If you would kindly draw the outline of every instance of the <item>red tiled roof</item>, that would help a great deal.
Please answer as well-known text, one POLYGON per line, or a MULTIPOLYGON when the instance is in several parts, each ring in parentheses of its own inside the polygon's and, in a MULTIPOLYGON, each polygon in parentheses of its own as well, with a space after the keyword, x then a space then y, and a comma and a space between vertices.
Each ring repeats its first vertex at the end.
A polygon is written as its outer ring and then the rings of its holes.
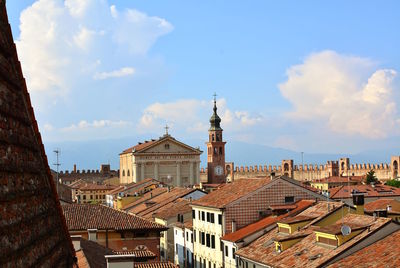
POLYGON ((142 203, 137 206, 128 210, 132 213, 148 219, 152 219, 153 214, 158 212, 157 211, 162 208, 166 205, 196 190, 197 189, 188 188, 176 187, 162 194, 152 198, 146 201, 146 203, 142 203))
POLYGON ((346 198, 350 198, 351 196, 352 191, 355 190, 359 192, 359 193, 363 193, 365 194, 365 198, 372 197, 381 197, 400 196, 400 188, 397 188, 390 186, 378 184, 374 187, 370 185, 350 185, 342 186, 329 189, 330 197, 330 198, 335 199, 346 198))
POLYGON ((379 199, 368 203, 364 205, 364 210, 369 213, 373 213, 376 210, 382 210, 382 209, 386 210, 388 206, 391 206, 391 213, 400 213, 400 201, 393 199, 379 199))
POLYGON ((287 210, 294 209, 298 206, 295 204, 280 204, 276 205, 271 205, 268 207, 272 210, 287 210))
POLYGON ((122 207, 122 210, 124 210, 128 211, 137 206, 151 199, 168 191, 168 188, 166 187, 158 187, 147 193, 146 193, 138 199, 133 202, 129 203, 122 207))
POLYGON ((139 151, 144 149, 150 146, 156 142, 158 140, 152 140, 150 141, 146 141, 142 143, 140 143, 134 146, 124 150, 121 154, 130 153, 133 151, 131 150, 139 151))
POLYGON ((107 229, 122 230, 155 229, 164 230, 165 227, 137 216, 102 205, 86 204, 70 204, 62 206, 69 231, 76 230, 98 229, 101 230, 107 229))
POLYGON ((241 240, 246 237, 263 229, 279 221, 279 220, 289 216, 298 213, 314 204, 316 202, 313 200, 301 200, 294 204, 295 209, 283 215, 277 216, 270 216, 262 219, 254 223, 248 225, 234 232, 227 234, 220 239, 222 240, 236 242, 241 240))
POLYGON ((213 207, 218 208, 222 208, 234 201, 268 184, 272 180, 268 179, 241 179, 230 183, 228 183, 216 190, 193 202, 192 204, 198 206, 213 207))
MULTIPOLYGON (((387 218, 379 218, 375 219, 369 216, 353 214, 347 214, 343 219, 343 223, 347 225, 351 224, 358 225, 368 225, 370 226, 348 241, 336 248, 325 246, 315 243, 316 237, 314 230, 318 230, 317 226, 310 226, 306 229, 303 229, 299 232, 293 234, 296 235, 308 234, 307 236, 289 248, 280 253, 276 252, 275 244, 272 242, 287 236, 276 232, 276 228, 267 233, 247 246, 236 251, 236 255, 263 264, 274 267, 318 267, 322 266, 333 258, 344 252, 375 232, 392 221, 387 218)), ((337 223, 341 223, 342 219, 338 219, 337 223)))
POLYGON ((81 238, 80 241, 81 250, 77 251, 77 253, 79 268, 83 265, 82 267, 87 267, 106 268, 107 266, 105 255, 109 255, 114 254, 112 250, 103 246, 96 242, 87 240, 88 239, 81 238))
POLYGON ((297 215, 297 216, 286 218, 279 221, 281 223, 285 223, 289 224, 301 222, 308 221, 310 221, 316 218, 314 217, 307 216, 301 215, 297 215))
POLYGON ((156 256, 154 253, 149 250, 135 250, 117 251, 113 250, 113 253, 117 255, 135 255, 135 257, 140 258, 155 258, 156 256))
POLYGON ((159 209, 154 215, 153 213, 153 218, 158 218, 166 220, 172 217, 176 217, 179 214, 184 214, 189 213, 193 210, 192 209, 190 205, 191 201, 181 198, 177 199, 177 200, 166 205, 161 209, 159 209))
POLYGON ((336 268, 355 267, 355 263, 357 267, 371 268, 392 267, 400 267, 400 256, 399 252, 400 246, 400 231, 398 231, 377 242, 356 252, 353 254, 327 267, 336 268))
POLYGON ((177 268, 180 267, 170 262, 151 262, 141 263, 135 262, 134 264, 134 268, 177 268))
POLYGON ((93 191, 102 190, 108 191, 116 188, 119 186, 110 185, 94 184, 90 183, 86 183, 84 184, 80 184, 77 189, 81 190, 82 191, 88 191, 95 190, 93 191))
POLYGON ((350 182, 348 181, 355 183, 353 182, 361 183, 365 177, 366 176, 352 176, 348 177, 336 176, 333 176, 329 177, 315 180, 312 182, 329 183, 343 183, 350 182))

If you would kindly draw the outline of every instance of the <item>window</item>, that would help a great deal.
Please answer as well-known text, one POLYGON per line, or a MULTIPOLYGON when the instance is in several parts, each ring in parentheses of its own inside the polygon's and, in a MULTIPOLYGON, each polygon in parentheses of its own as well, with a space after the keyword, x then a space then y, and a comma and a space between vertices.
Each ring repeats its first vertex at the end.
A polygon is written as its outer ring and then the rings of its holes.
POLYGON ((202 221, 205 221, 205 213, 206 212, 202 211, 202 221))
POLYGON ((195 215, 195 210, 192 210, 192 218, 195 219, 196 218, 195 215))
POLYGON ((219 147, 219 154, 222 155, 223 153, 222 147, 219 147))
POLYGON ((83 200, 86 200, 86 195, 83 195, 83 200))
POLYGON ((225 256, 228 257, 229 255, 228 250, 228 246, 225 246, 225 256))
POLYGON ((95 195, 96 199, 98 199, 98 195, 95 195))
POLYGON ((207 222, 210 222, 210 214, 211 213, 207 212, 207 222))
POLYGON ((102 195, 102 198, 105 199, 105 195, 102 195))
POLYGON ((196 231, 193 231, 193 237, 195 243, 196 241, 196 231))
POLYGON ((222 225, 222 214, 219 214, 218 217, 218 224, 222 225))
POLYGON ((214 215, 215 217, 214 213, 211 213, 210 218, 210 222, 212 223, 216 222, 215 221, 214 215))
POLYGON ((176 244, 176 255, 178 255, 178 244, 176 244))
POLYGON ((232 258, 234 258, 235 254, 234 256, 235 252, 235 248, 232 248, 232 258))
POLYGON ((170 147, 170 145, 169 144, 165 144, 164 146, 166 150, 167 148, 167 151, 170 147))
POLYGON ((212 136, 212 141, 215 141, 215 137, 213 133, 212 136))
POLYGON ((246 268, 248 268, 248 262, 246 260, 246 268))
POLYGON ((93 199, 93 195, 90 195, 90 199, 92 200, 93 199))
POLYGON ((189 241, 188 231, 187 233, 186 231, 186 240, 189 241))
POLYGON ((200 221, 201 219, 201 213, 202 212, 198 211, 198 217, 200 221))
POLYGON ((130 170, 128 168, 127 175, 128 176, 130 176, 130 170))
POLYGON ((223 251, 224 247, 223 243, 224 242, 220 241, 220 250, 223 251))
POLYGON ((193 239, 194 233, 192 233, 191 236, 191 243, 193 243, 193 239))
POLYGON ((125 170, 123 170, 122 175, 123 176, 125 176, 125 170))
POLYGON ((211 248, 215 249, 215 235, 211 235, 211 248))
POLYGON ((293 203, 294 201, 294 196, 286 196, 285 199, 285 203, 293 203))
POLYGON ((207 247, 211 247, 210 238, 210 234, 206 234, 206 245, 207 247))
POLYGON ((205 245, 205 233, 203 232, 201 232, 201 244, 204 245, 205 245))

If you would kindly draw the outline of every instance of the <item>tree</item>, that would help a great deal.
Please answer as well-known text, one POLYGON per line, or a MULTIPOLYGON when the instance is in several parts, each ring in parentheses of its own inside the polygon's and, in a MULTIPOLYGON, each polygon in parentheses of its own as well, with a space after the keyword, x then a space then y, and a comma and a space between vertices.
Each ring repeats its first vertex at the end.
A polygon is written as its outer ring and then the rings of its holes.
POLYGON ((400 188, 400 181, 396 180, 390 180, 385 183, 386 185, 395 187, 400 188))
POLYGON ((374 184, 378 182, 378 180, 376 176, 375 175, 375 174, 374 170, 370 170, 366 175, 366 183, 369 184, 374 184))

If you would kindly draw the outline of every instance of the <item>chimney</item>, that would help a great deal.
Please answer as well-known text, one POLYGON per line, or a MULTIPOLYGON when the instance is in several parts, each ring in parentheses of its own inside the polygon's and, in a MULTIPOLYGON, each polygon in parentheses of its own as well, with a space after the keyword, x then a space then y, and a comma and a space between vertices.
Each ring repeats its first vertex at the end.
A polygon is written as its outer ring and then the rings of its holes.
POLYGON ((96 242, 97 240, 97 233, 98 229, 88 229, 88 240, 96 242))
POLYGON ((353 203, 356 209, 356 214, 364 215, 364 194, 353 191, 351 195, 352 195, 353 203))
POLYGON ((153 196, 152 192, 150 192, 150 198, 154 197, 153 196))
POLYGON ((232 224, 231 222, 232 228, 232 232, 235 232, 236 230, 236 224, 235 220, 232 220, 232 224))
POLYGON ((80 244, 82 236, 80 235, 71 235, 71 239, 73 244, 74 249, 76 250, 74 251, 77 251, 81 249, 81 242, 80 244))
POLYGON ((74 167, 73 170, 75 174, 77 170, 76 168, 76 164, 74 164, 74 167))
POLYGON ((387 211, 389 214, 392 210, 392 206, 391 205, 387 205, 387 211))

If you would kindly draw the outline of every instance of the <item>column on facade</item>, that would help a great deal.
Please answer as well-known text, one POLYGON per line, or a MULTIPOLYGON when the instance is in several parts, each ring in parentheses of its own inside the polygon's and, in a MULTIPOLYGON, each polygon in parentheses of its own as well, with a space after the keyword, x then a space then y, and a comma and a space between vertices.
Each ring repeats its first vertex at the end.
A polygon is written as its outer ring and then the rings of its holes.
POLYGON ((139 177, 140 171, 140 165, 139 163, 135 163, 134 166, 134 174, 132 174, 133 178, 133 182, 138 182, 140 175, 139 177))
POLYGON ((199 161, 195 163, 195 174, 194 176, 195 180, 194 184, 196 184, 200 182, 200 177, 199 179, 200 171, 200 163, 199 161))
POLYGON ((141 171, 140 180, 138 181, 140 181, 144 180, 145 174, 145 164, 143 163, 141 163, 141 171))
POLYGON ((195 184, 194 181, 193 167, 193 163, 194 162, 190 161, 189 166, 189 183, 190 185, 194 185, 195 184))
POLYGON ((176 186, 182 186, 181 179, 181 162, 177 162, 176 167, 176 186))
POLYGON ((154 179, 159 180, 159 163, 160 162, 156 161, 153 163, 154 167, 154 179))

